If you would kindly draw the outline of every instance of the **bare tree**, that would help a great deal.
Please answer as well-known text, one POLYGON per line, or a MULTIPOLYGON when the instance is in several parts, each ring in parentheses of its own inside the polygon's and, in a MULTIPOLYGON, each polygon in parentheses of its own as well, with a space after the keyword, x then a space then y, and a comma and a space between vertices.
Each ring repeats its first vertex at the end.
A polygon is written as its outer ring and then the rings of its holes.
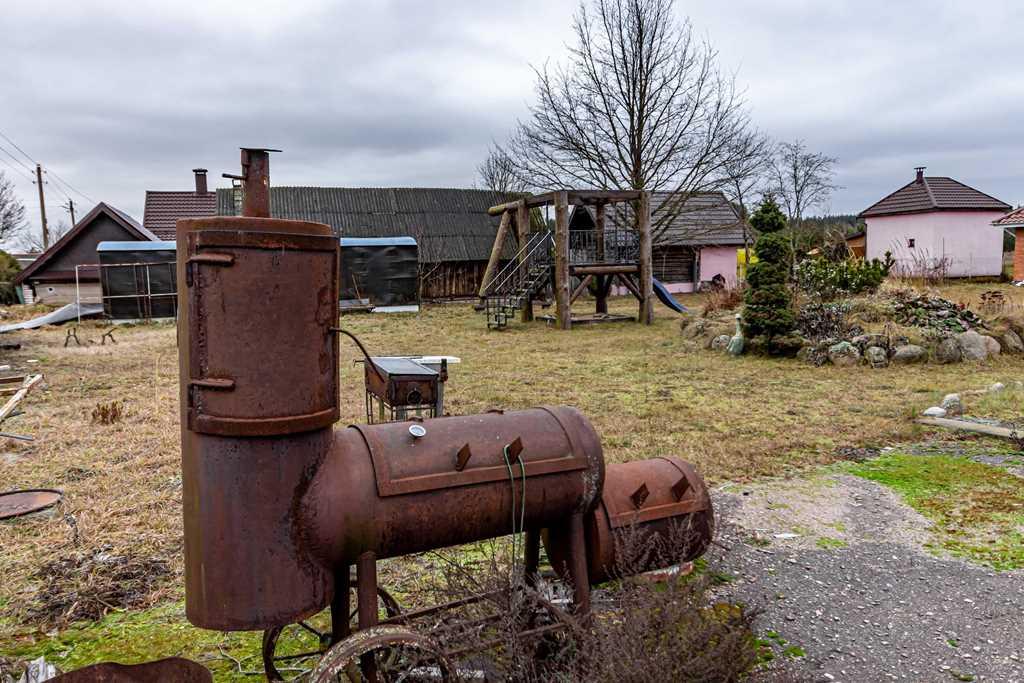
POLYGON ((792 142, 781 143, 778 148, 774 164, 774 184, 773 191, 782 203, 792 228, 798 228, 807 210, 824 205, 830 197, 832 192, 840 187, 833 183, 835 158, 821 153, 809 152, 803 140, 798 139, 792 142))
POLYGON ((506 195, 524 191, 526 189, 516 171, 514 162, 504 150, 497 146, 492 146, 485 160, 477 168, 481 185, 486 189, 506 195))
POLYGON ((749 213, 748 204, 754 197, 768 191, 772 180, 774 145, 767 135, 755 129, 749 129, 733 137, 728 148, 728 153, 723 161, 724 175, 723 190, 729 200, 737 208, 742 225, 744 245, 748 262, 751 239, 749 228, 749 213))
POLYGON ((572 26, 575 39, 566 66, 536 68, 536 100, 528 119, 519 123, 505 149, 524 185, 531 188, 582 187, 673 192, 678 201, 656 213, 652 233, 660 236, 691 194, 720 188, 732 141, 748 129, 748 117, 732 77, 719 72, 716 52, 708 43, 695 38, 690 22, 677 16, 673 0, 590 0, 581 4, 572 26))
MULTIPOLYGON (((20 238, 17 243, 17 247, 29 253, 40 253, 45 251, 41 234, 30 230, 25 230, 20 233, 20 238)), ((71 226, 66 220, 60 220, 56 225, 52 224, 48 225, 49 231, 50 245, 52 245, 71 230, 71 226)))
POLYGON ((24 228, 25 208, 22 202, 15 193, 14 186, 4 173, 0 170, 0 244, 7 243, 13 238, 21 234, 24 228))

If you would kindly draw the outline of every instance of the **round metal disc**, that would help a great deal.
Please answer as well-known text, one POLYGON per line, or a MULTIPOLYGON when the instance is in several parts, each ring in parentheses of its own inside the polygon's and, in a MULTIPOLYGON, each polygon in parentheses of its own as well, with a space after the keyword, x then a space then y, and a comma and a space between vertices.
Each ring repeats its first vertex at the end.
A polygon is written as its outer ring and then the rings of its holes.
POLYGON ((414 424, 409 426, 408 430, 411 435, 415 438, 420 438, 426 435, 426 428, 418 424, 414 424))
POLYGON ((51 507, 62 499, 62 491, 47 489, 29 489, 31 490, 12 491, 0 493, 0 519, 4 519, 28 514, 51 507))

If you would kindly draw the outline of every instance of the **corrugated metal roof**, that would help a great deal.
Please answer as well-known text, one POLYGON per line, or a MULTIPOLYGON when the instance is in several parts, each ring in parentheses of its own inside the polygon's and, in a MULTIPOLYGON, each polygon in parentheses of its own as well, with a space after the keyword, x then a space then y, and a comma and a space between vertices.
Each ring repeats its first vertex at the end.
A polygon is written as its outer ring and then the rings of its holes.
POLYGON ((341 247, 352 246, 416 246, 417 242, 413 237, 371 238, 341 237, 340 241, 341 247))
POLYGON ((172 241, 103 241, 98 243, 97 252, 141 251, 159 251, 163 250, 176 251, 176 242, 172 241))
MULTIPOLYGON (((479 261, 488 260, 500 219, 487 215, 488 208, 506 200, 500 193, 484 190, 438 188, 347 188, 278 186, 271 188, 271 216, 279 218, 320 222, 329 225, 339 237, 413 237, 420 246, 420 261, 430 263, 445 261, 479 261)), ((217 189, 217 215, 238 215, 239 209, 233 189, 217 189)))
POLYGON ((147 229, 156 234, 159 239, 174 239, 176 235, 176 220, 186 218, 197 218, 216 215, 217 200, 215 191, 198 194, 194 191, 157 191, 151 190, 146 192, 143 224, 147 229))
POLYGON ((945 210, 988 210, 1005 211, 1009 209, 1010 205, 982 192, 948 177, 926 177, 922 176, 897 190, 874 204, 858 215, 863 218, 877 216, 945 210))
MULTIPOLYGON (((735 209, 722 192, 683 193, 655 192, 651 195, 653 246, 743 245, 743 232, 741 220, 735 209)), ((609 219, 614 225, 632 229, 633 225, 631 203, 609 205, 609 219)), ((586 207, 592 217, 594 208, 586 207)))

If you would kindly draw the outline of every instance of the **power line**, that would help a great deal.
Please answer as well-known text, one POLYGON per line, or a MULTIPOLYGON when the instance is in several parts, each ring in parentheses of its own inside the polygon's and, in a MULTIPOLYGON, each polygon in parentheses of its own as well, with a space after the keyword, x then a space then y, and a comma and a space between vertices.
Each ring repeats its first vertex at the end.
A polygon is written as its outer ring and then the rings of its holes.
POLYGON ((1 145, 0 146, 0 151, 2 151, 9 157, 20 165, 27 173, 31 174, 34 170, 22 161, 13 155, 11 152, 1 145))
POLYGON ((9 161, 1 157, 0 158, 0 162, 4 163, 8 166, 14 171, 23 177, 30 182, 34 183, 35 182, 32 177, 28 175, 15 166, 9 161))
POLYGON ((5 134, 0 130, 0 137, 2 137, 29 160, 34 164, 38 163, 19 146, 5 134))
POLYGON ((93 204, 97 204, 98 202, 82 192, 65 180, 54 171, 51 169, 47 169, 46 173, 53 176, 57 180, 65 186, 77 194, 93 204))

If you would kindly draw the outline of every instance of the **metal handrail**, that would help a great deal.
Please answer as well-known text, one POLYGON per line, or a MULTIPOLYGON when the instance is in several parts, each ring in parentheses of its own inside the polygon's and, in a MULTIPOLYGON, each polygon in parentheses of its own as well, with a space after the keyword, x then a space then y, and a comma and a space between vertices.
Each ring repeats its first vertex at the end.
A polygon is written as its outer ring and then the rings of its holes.
POLYGON ((520 269, 524 264, 528 268, 532 258, 541 248, 553 242, 552 234, 549 230, 534 234, 522 249, 516 253, 514 259, 493 278, 491 295, 500 294, 503 286, 519 273, 520 269))

